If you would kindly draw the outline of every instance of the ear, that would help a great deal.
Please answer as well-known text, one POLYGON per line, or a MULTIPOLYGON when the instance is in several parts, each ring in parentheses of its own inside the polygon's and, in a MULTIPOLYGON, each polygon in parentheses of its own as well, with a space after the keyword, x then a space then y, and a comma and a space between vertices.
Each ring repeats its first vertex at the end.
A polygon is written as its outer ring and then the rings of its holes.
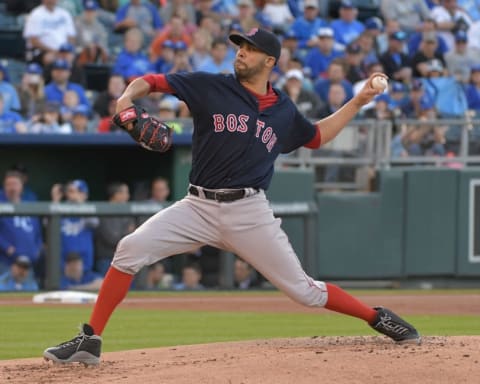
POLYGON ((275 65, 276 61, 274 57, 272 56, 267 56, 267 58, 265 60, 265 65, 269 68, 273 68, 275 65))

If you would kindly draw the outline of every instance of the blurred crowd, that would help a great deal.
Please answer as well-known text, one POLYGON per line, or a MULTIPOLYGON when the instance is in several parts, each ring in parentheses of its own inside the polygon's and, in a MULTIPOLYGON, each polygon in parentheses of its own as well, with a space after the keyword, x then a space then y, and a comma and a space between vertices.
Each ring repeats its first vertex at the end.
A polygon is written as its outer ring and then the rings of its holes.
MULTIPOLYGON (((60 263, 59 267, 61 276, 60 289, 79 290, 98 290, 112 260, 117 244, 121 238, 132 232, 149 217, 143 216, 65 217, 61 218, 60 228, 61 234, 60 263)), ((45 287, 46 267, 46 255, 50 249, 45 235, 48 219, 35 216, 0 216, 0 291, 35 291, 45 287)), ((206 245, 190 253, 163 260, 141 270, 136 276, 132 288, 139 290, 200 290, 208 288, 224 287, 226 283, 219 250, 206 245)), ((27 169, 21 164, 16 164, 6 171, 0 189, 0 202, 16 203, 37 201, 37 195, 29 186, 27 169)), ((56 183, 51 186, 51 202, 58 203, 81 204, 89 201, 89 185, 84 179, 75 179, 62 183, 56 183)), ((155 203, 160 210, 169 203, 170 189, 168 180, 162 177, 155 177, 148 186, 140 185, 133 193, 135 200, 147 203, 155 203)), ((235 287, 242 289, 257 288, 266 284, 263 278, 245 262, 237 259, 230 272, 235 287)), ((105 200, 111 204, 122 204, 131 200, 129 185, 123 182, 110 182, 105 190, 105 200)))
MULTIPOLYGON (((385 119, 409 118, 423 120, 480 116, 480 0, 381 0, 368 7, 360 0, 106 0, 34 0, 22 2, 3 0, 7 17, 21 28, 26 45, 25 58, 21 61, 0 57, 0 132, 19 133, 106 133, 117 129, 110 121, 117 98, 131 80, 149 73, 172 73, 185 71, 232 72, 236 47, 227 39, 230 33, 247 32, 253 28, 266 28, 276 33, 282 41, 282 53, 271 79, 273 85, 286 91, 304 114, 311 119, 321 118, 338 109, 358 91, 370 73, 380 71, 390 76, 389 89, 362 110, 358 117, 385 119)), ((154 93, 138 102, 150 113, 168 121, 190 117, 187 106, 172 96, 154 93)), ((456 132, 443 127, 410 134, 411 128, 395 127, 401 145, 391 152, 418 154, 420 142, 428 136, 440 143, 455 138, 456 132)), ((421 152, 435 155, 455 148, 437 148, 421 152)), ((183 132, 182 122, 175 121, 175 132, 183 132)))

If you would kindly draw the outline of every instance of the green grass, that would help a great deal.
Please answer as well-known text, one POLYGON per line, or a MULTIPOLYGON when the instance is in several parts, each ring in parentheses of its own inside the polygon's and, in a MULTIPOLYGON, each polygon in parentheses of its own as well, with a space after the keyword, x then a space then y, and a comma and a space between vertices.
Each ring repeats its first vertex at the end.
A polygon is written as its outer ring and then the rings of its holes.
MULTIPOLYGON (((267 338, 288 337, 344 335, 374 335, 374 331, 357 319, 335 314, 305 314, 183 311, 162 311, 120 308, 114 314, 104 334, 104 351, 111 351, 177 345, 267 338)), ((76 332, 75 326, 89 318, 91 307, 43 306, 7 306, 0 306, 0 359, 40 356, 44 348, 72 338, 76 332)), ((469 335, 480 334, 477 316, 436 316, 407 316, 406 319, 412 322, 425 335, 469 335)))

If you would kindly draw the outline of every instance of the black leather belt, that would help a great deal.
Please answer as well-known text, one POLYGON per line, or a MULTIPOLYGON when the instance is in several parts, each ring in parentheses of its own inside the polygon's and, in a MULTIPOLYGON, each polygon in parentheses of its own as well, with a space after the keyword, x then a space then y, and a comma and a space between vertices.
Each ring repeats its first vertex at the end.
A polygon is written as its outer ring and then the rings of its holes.
MULTIPOLYGON (((246 189, 222 190, 216 191, 203 189, 203 193, 206 199, 213 200, 220 202, 232 202, 243 198, 247 196, 247 192, 246 189)), ((191 185, 188 190, 192 195, 196 196, 201 197, 200 190, 196 186, 191 185)), ((259 191, 255 189, 256 193, 259 191)))

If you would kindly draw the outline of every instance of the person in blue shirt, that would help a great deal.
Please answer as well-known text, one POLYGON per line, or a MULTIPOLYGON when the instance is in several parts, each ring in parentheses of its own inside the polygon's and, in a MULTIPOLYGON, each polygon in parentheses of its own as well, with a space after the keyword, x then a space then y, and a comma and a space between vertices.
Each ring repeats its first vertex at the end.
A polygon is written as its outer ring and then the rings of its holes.
POLYGON ((60 288, 64 290, 68 289, 73 290, 98 290, 103 282, 103 278, 100 274, 84 268, 83 259, 81 255, 75 252, 70 252, 66 257, 63 273, 60 284, 60 288))
POLYGON ((0 291, 38 291, 39 288, 37 283, 30 272, 31 272, 31 264, 30 259, 26 256, 22 255, 17 257, 10 267, 10 270, 0 276, 0 291))
POLYGON ((433 18, 429 18, 424 20, 421 26, 421 30, 416 32, 412 33, 408 39, 407 46, 407 50, 410 57, 413 57, 419 49, 424 33, 431 32, 435 34, 437 43, 437 47, 435 53, 440 55, 444 55, 448 51, 448 47, 446 43, 444 38, 437 33, 437 23, 433 18))
POLYGON ((329 90, 331 85, 336 83, 340 84, 344 88, 346 96, 345 102, 353 98, 353 87, 351 83, 346 79, 346 63, 343 58, 335 58, 330 64, 327 71, 327 78, 319 78, 314 84, 314 89, 317 94, 321 99, 322 101, 327 102, 329 90))
POLYGON ((476 118, 480 117, 480 64, 475 66, 471 67, 471 82, 467 86, 466 91, 466 95, 468 104, 468 108, 476 112, 476 118))
MULTIPOLYGON (((61 219, 61 258, 63 266, 68 254, 72 252, 79 253, 83 260, 83 265, 85 270, 92 270, 94 263, 94 229, 98 226, 99 220, 95 217, 65 217, 61 219)), ((70 182, 66 188, 66 197, 68 202, 74 204, 80 204, 86 202, 88 198, 89 191, 87 183, 84 180, 78 179, 70 182)))
POLYGON ((315 79, 320 76, 324 76, 332 60, 338 57, 343 57, 344 53, 334 48, 334 32, 332 28, 328 27, 323 27, 318 30, 317 37, 318 37, 316 45, 311 48, 304 60, 305 67, 310 68, 311 77, 315 79))
POLYGON ((304 11, 303 16, 296 18, 291 27, 291 29, 295 34, 298 40, 298 49, 307 50, 315 44, 316 36, 317 33, 320 28, 328 26, 328 22, 319 17, 318 18, 319 8, 318 0, 304 0, 304 11))
POLYGON ((124 40, 124 48, 118 55, 113 68, 112 72, 123 76, 128 81, 130 81, 137 77, 154 72, 153 66, 150 62, 148 57, 141 51, 144 39, 143 35, 140 29, 136 28, 132 28, 125 33, 124 40))
POLYGON ((335 40, 344 46, 346 46, 352 42, 365 30, 365 26, 361 22, 356 19, 358 14, 358 10, 354 4, 351 0, 343 0, 340 5, 339 12, 339 19, 334 20, 331 22, 331 26, 334 31, 335 35, 335 40))
POLYGON ((116 18, 114 28, 116 32, 123 32, 131 28, 139 28, 147 38, 152 38, 159 29, 162 28, 163 24, 158 11, 152 3, 140 0, 131 0, 126 4, 119 7, 116 12, 116 18))
POLYGON ((53 62, 51 71, 52 81, 45 86, 45 95, 46 101, 57 103, 60 105, 63 103, 64 93, 68 90, 76 92, 79 98, 79 104, 83 104, 91 108, 90 103, 86 95, 84 88, 79 84, 72 82, 70 82, 71 66, 68 61, 62 59, 58 59, 53 62))
MULTIPOLYGON (((40 221, 37 217, 29 216, 0 216, 0 273, 6 271, 18 255, 24 255, 28 257, 33 265, 38 260, 43 248, 43 242, 40 221)), ((3 194, 1 197, 2 201, 14 204, 20 203, 23 189, 23 185, 22 176, 19 172, 10 170, 5 173, 3 184, 3 194)))
POLYGON ((7 112, 14 111, 20 111, 21 109, 20 100, 17 92, 14 86, 9 82, 7 70, 5 66, 0 63, 0 94, 3 95, 4 110, 7 112))
POLYGON ((211 49, 211 57, 206 59, 205 63, 201 66, 200 66, 199 70, 211 73, 233 73, 233 59, 227 58, 228 49, 228 45, 226 41, 222 38, 218 38, 213 41, 211 49))
POLYGON ((11 111, 5 109, 4 95, 0 92, 0 133, 22 133, 26 131, 26 125, 25 125, 22 117, 16 112, 11 111))

